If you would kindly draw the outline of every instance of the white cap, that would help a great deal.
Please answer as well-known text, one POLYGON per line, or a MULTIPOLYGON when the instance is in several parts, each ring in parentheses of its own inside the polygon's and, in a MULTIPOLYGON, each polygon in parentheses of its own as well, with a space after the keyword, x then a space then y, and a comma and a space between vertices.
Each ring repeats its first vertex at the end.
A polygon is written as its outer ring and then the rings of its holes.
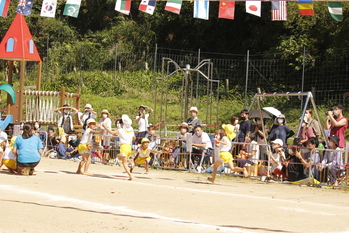
POLYGON ((7 141, 7 139, 3 137, 0 137, 0 143, 6 141, 7 141))
POLYGON ((124 129, 128 131, 132 130, 131 124, 132 126, 132 121, 129 117, 128 115, 124 114, 122 116, 122 121, 124 125, 124 129))
POLYGON ((95 123, 96 125, 96 121, 93 119, 88 119, 86 123, 88 125, 91 123, 95 123))
POLYGON ((280 139, 275 139, 274 141, 270 141, 275 144, 280 144, 278 145, 283 146, 283 141, 280 139))
POLYGON ((91 104, 87 104, 86 103, 85 108, 89 108, 92 109, 92 105, 91 104))
POLYGON ((197 107, 191 107, 189 111, 189 112, 194 111, 196 111, 198 114, 198 110, 197 107))

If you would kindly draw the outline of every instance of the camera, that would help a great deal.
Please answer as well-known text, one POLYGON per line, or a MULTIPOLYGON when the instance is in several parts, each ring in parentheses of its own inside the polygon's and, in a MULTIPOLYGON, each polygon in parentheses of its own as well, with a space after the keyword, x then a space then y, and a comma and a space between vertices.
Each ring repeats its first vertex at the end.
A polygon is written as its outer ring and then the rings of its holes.
POLYGON ((324 115, 328 116, 329 115, 329 111, 332 111, 333 113, 333 109, 330 109, 324 113, 326 114, 324 115))
POLYGON ((301 147, 302 147, 301 140, 302 142, 302 138, 296 137, 298 138, 294 138, 293 142, 292 146, 293 145, 297 147, 297 151, 299 152, 301 147))

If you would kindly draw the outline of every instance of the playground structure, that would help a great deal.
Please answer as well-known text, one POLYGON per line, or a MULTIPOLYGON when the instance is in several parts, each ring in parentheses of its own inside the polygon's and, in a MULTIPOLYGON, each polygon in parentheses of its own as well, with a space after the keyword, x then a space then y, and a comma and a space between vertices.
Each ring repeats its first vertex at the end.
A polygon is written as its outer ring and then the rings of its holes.
MULTIPOLYGON (((14 20, 0 44, 0 60, 8 60, 8 84, 4 84, 0 85, 0 90, 4 91, 8 93, 7 102, 7 111, 6 118, 0 121, 0 127, 2 130, 6 129, 9 124, 19 125, 21 121, 31 122, 38 121, 42 124, 55 124, 57 121, 57 116, 54 115, 54 110, 63 104, 68 103, 78 108, 80 104, 80 90, 75 93, 66 93, 63 87, 60 92, 41 91, 41 77, 42 61, 35 45, 28 27, 22 14, 17 14, 14 20), (37 62, 38 64, 35 90, 26 90, 24 85, 25 79, 26 62, 29 61, 37 62), (14 61, 20 62, 19 89, 15 91, 13 87, 13 75, 14 61), (71 103, 71 100, 75 100, 75 103, 71 103)), ((75 121, 79 121, 77 117, 75 121)))
POLYGON ((202 60, 198 65, 193 68, 188 64, 183 68, 179 66, 176 62, 169 58, 162 57, 162 71, 163 77, 156 77, 156 83, 154 103, 154 119, 156 119, 155 115, 158 106, 159 108, 159 120, 164 126, 165 136, 167 136, 167 114, 169 102, 168 99, 168 94, 170 90, 169 78, 182 72, 183 76, 181 82, 182 89, 180 93, 179 101, 181 102, 180 119, 185 122, 188 118, 188 111, 191 106, 198 106, 200 112, 199 101, 199 81, 201 76, 206 82, 206 101, 205 105, 206 113, 206 117, 202 121, 208 126, 218 125, 218 117, 219 107, 217 103, 215 106, 214 102, 219 100, 219 80, 213 80, 213 63, 208 59, 202 60), (195 71, 197 74, 196 78, 190 74, 195 71), (158 93, 161 95, 158 101, 158 93), (212 112, 215 107, 216 113, 212 112), (214 91, 214 83, 215 84, 215 90, 214 91))

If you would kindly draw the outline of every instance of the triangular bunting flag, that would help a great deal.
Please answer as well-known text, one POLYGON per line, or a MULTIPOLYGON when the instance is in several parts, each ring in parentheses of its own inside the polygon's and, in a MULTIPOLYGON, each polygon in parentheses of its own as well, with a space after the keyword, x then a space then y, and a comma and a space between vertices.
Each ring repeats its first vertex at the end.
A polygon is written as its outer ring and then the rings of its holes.
POLYGON ((67 15, 68 16, 77 18, 78 16, 81 3, 81 0, 67 0, 64 10, 63 15, 67 15))
POLYGON ((246 1, 246 12, 257 16, 261 17, 261 1, 246 1))
POLYGON ((235 9, 235 1, 220 1, 219 6, 219 16, 217 17, 221 18, 230 19, 234 19, 235 9))
POLYGON ((330 14, 334 19, 338 21, 342 21, 342 2, 340 1, 329 1, 328 4, 328 9, 330 14))
POLYGON ((129 15, 131 6, 131 0, 118 0, 116 1, 115 10, 127 15, 129 15))
POLYGON ((57 4, 57 0, 44 0, 42 5, 41 12, 40 16, 51 17, 55 17, 56 8, 57 4))
POLYGON ((209 0, 197 0, 195 1, 194 2, 194 18, 198 18, 208 20, 209 18, 209 0))
POLYGON ((168 11, 178 14, 180 14, 180 12, 182 4, 182 0, 168 0, 166 4, 165 10, 168 11))

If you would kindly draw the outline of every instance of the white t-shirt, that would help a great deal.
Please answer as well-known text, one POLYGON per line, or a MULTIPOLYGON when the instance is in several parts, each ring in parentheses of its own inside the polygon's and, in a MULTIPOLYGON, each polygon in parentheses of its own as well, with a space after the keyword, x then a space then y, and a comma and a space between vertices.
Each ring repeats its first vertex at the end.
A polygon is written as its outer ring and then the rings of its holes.
POLYGON ((195 133, 192 137, 192 144, 201 144, 205 143, 205 149, 212 148, 212 143, 210 139, 210 138, 207 133, 203 132, 201 136, 202 137, 198 137, 195 133))
POLYGON ((280 158, 280 154, 278 153, 273 153, 273 155, 272 155, 275 159, 278 162, 274 162, 272 159, 270 160, 271 162, 270 161, 271 167, 271 172, 272 172, 277 168, 281 170, 282 169, 282 165, 281 162, 285 157, 284 152, 282 152, 283 156, 283 158, 280 158))
POLYGON ((126 131, 122 128, 118 129, 118 134, 120 142, 120 144, 127 144, 132 145, 132 142, 133 138, 135 135, 133 130, 131 131, 126 131))
MULTIPOLYGON (((107 117, 108 118, 100 119, 99 124, 103 125, 102 124, 106 127, 106 128, 111 129, 112 124, 111 119, 107 117)), ((108 131, 106 130, 104 130, 104 132, 103 136, 106 136, 110 135, 108 131)), ((102 129, 104 129, 103 127, 102 129)))
POLYGON ((92 144, 92 138, 93 134, 91 133, 92 129, 91 128, 87 128, 82 137, 80 143, 83 144, 92 144))
POLYGON ((220 140, 223 141, 228 144, 225 145, 221 143, 220 144, 220 151, 230 151, 230 150, 232 146, 232 142, 225 136, 220 140))
MULTIPOLYGON (((147 114, 145 114, 144 118, 141 118, 138 122, 138 132, 142 132, 147 131, 148 123, 148 119, 150 115, 148 112, 147 114)), ((137 115, 136 120, 141 117, 139 115, 138 117, 137 115)))
POLYGON ((9 159, 16 160, 16 158, 13 153, 11 149, 7 148, 5 150, 3 159, 6 160, 4 159, 9 159))
POLYGON ((144 151, 143 152, 141 148, 138 149, 139 155, 139 157, 144 158, 151 156, 150 155, 150 149, 148 148, 144 151))
POLYGON ((250 158, 254 161, 252 162, 259 162, 256 160, 259 160, 259 146, 256 141, 252 141, 249 145, 248 143, 246 147, 246 152, 249 153, 253 153, 251 152, 256 151, 255 155, 252 157, 250 158))

